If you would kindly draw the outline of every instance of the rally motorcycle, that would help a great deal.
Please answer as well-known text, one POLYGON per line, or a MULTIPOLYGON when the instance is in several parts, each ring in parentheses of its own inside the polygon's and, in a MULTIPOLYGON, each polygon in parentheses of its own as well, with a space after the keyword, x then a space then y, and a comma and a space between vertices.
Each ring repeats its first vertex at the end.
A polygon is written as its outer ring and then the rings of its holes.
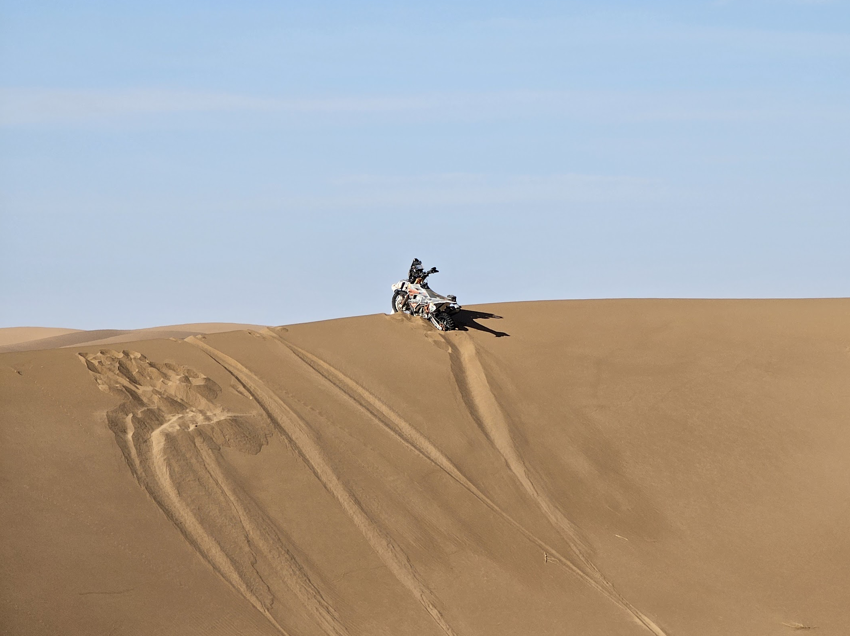
POLYGON ((407 280, 402 280, 393 285, 392 308, 393 313, 406 313, 420 317, 429 321, 440 331, 447 331, 456 329, 452 316, 460 311, 461 306, 457 304, 455 295, 443 296, 420 284, 411 283, 407 280))

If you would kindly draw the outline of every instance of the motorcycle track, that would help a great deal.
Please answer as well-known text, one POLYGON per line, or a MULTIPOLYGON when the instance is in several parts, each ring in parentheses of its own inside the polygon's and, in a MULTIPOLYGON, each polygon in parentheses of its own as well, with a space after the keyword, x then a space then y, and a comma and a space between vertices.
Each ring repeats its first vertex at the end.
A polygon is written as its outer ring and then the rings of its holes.
POLYGON ((444 471, 480 501, 547 554, 557 558, 560 563, 578 575, 584 577, 584 573, 568 560, 559 555, 557 549, 548 545, 512 518, 470 480, 463 473, 455 464, 412 425, 376 396, 345 374, 306 351, 287 341, 271 330, 267 330, 263 333, 273 337, 322 378, 406 446, 444 471))
MULTIPOLYGON (((445 619, 438 600, 400 547, 335 471, 315 435, 311 424, 244 365, 198 338, 192 336, 185 341, 203 351, 235 379, 242 394, 253 399, 266 416, 230 414, 214 402, 222 389, 211 379, 187 367, 150 362, 139 352, 102 350, 95 354, 78 354, 100 388, 125 400, 106 414, 109 425, 133 475, 179 532, 221 577, 262 614, 283 636, 318 631, 327 636, 349 636, 337 613, 315 582, 319 580, 308 563, 300 563, 287 546, 295 545, 227 473, 217 442, 249 445, 258 451, 275 429, 284 436, 306 466, 335 499, 392 575, 412 594, 446 636, 456 633, 445 619)), ((512 439, 510 422, 494 395, 472 340, 464 334, 433 334, 434 341, 448 354, 451 370, 469 415, 505 462, 518 483, 570 546, 565 556, 505 512, 463 473, 437 446, 381 399, 338 369, 293 344, 269 328, 257 334, 280 347, 406 447, 438 467, 526 539, 546 554, 549 561, 560 565, 611 600, 656 636, 666 633, 624 599, 594 565, 578 530, 543 492, 539 490, 512 439)))
POLYGON ((439 335, 448 346, 451 368, 458 390, 471 417, 504 460, 506 465, 522 487, 568 544, 574 556, 568 561, 585 580, 631 614, 640 623, 657 636, 665 636, 665 632, 650 619, 623 598, 590 559, 589 550, 579 530, 559 509, 543 490, 537 487, 519 451, 513 441, 510 422, 491 388, 473 341, 468 334, 439 335))
POLYGON ((454 463, 413 426, 371 392, 334 367, 288 341, 272 330, 267 328, 260 334, 272 337, 383 427, 397 437, 407 446, 443 470, 500 517, 543 551, 630 614, 637 621, 657 636, 666 636, 664 631, 622 597, 589 559, 586 548, 578 530, 534 484, 510 436, 510 428, 490 388, 472 342, 457 345, 452 337, 444 337, 447 343, 453 373, 471 416, 505 460, 513 474, 567 542, 576 557, 567 558, 541 540, 500 508, 459 470, 454 463))
POLYGON ((438 606, 437 598, 424 582, 403 550, 381 526, 379 522, 370 516, 356 496, 343 482, 336 473, 311 431, 309 423, 302 418, 256 376, 239 362, 195 337, 190 337, 186 341, 198 347, 229 372, 257 402, 277 429, 287 440, 324 487, 337 501, 386 567, 423 607, 446 636, 456 636, 456 632, 447 622, 438 606))
POLYGON ((101 389, 124 398, 124 402, 107 413, 107 420, 132 474, 192 547, 209 563, 214 570, 263 615, 283 636, 293 636, 299 632, 285 629, 280 621, 294 622, 303 628, 310 621, 328 636, 349 636, 347 631, 304 567, 287 548, 293 542, 281 533, 267 516, 224 472, 211 432, 238 428, 256 444, 264 445, 266 432, 245 417, 227 413, 213 402, 221 389, 214 381, 186 367, 150 362, 138 352, 103 350, 97 354, 78 354, 101 389), (307 615, 297 618, 281 612, 276 605, 287 589, 296 596, 307 615))

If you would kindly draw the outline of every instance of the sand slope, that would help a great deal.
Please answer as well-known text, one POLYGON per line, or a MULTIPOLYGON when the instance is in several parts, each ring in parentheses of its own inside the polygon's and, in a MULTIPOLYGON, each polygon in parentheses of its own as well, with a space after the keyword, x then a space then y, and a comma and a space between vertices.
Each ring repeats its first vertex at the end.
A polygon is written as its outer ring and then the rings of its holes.
POLYGON ((113 329, 95 330, 84 330, 41 328, 0 328, 0 353, 16 351, 32 351, 84 345, 109 344, 167 338, 176 338, 183 339, 193 335, 214 333, 259 327, 255 325, 232 323, 196 323, 132 330, 117 330, 113 329))
POLYGON ((379 315, 294 326, 91 346, 0 354, 0 470, 2 497, 0 629, 9 634, 491 635, 536 634, 783 634, 816 627, 816 634, 846 634, 850 625, 850 469, 850 300, 798 301, 567 301, 478 307, 461 317, 466 330, 441 335, 417 318, 379 315))

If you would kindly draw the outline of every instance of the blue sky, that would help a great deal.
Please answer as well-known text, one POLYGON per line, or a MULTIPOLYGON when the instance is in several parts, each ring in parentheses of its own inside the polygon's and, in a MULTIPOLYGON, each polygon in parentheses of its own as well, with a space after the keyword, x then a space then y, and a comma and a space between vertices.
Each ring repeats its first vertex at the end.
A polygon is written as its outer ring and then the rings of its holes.
POLYGON ((708 2, 179 2, 0 2, 0 327, 26 325, 130 328, 187 322, 230 321, 282 324, 389 310, 390 286, 416 257, 441 269, 431 286, 468 304, 533 299, 623 297, 809 297, 850 295, 850 10, 846 1, 736 0, 708 2))

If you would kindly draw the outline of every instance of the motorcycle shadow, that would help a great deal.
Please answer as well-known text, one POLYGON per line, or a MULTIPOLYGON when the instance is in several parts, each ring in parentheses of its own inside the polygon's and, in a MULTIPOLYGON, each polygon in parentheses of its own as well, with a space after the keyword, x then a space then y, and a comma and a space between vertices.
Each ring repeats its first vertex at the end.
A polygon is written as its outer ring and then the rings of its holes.
POLYGON ((502 317, 494 314, 483 312, 461 309, 458 313, 452 316, 456 329, 460 331, 476 330, 491 334, 496 337, 503 337, 511 335, 508 333, 494 330, 486 326, 477 323, 476 320, 497 319, 502 319, 502 317))

